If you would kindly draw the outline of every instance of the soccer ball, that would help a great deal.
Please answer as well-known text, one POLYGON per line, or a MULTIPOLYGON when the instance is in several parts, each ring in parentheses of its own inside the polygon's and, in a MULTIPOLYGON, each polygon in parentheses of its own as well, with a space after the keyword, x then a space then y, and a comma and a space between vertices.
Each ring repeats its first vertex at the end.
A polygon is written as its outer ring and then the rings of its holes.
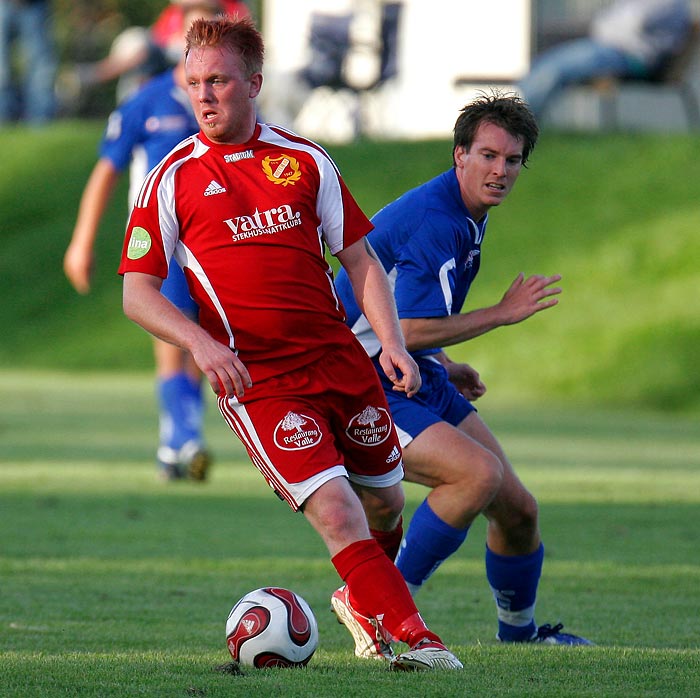
POLYGON ((318 628, 314 614, 305 600, 290 590, 277 587, 265 587, 250 592, 244 596, 233 606, 226 623, 226 640, 229 652, 235 661, 242 665, 258 668, 306 666, 318 646, 318 628))

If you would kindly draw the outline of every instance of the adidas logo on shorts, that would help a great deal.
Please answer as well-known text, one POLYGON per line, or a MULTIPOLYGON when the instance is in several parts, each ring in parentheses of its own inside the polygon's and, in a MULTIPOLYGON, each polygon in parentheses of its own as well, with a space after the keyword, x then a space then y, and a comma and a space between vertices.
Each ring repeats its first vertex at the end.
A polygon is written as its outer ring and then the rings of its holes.
POLYGON ((399 450, 395 445, 394 447, 386 460, 387 465, 388 464, 393 463, 401 458, 401 454, 399 450))
POLYGON ((211 196, 217 194, 225 193, 226 189, 215 180, 212 180, 204 192, 204 196, 211 196))

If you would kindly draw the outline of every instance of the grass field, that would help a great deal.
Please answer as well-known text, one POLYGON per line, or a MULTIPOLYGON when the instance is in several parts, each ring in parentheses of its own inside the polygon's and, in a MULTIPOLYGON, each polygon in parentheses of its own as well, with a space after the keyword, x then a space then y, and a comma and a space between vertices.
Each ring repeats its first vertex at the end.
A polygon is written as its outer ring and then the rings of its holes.
MULTIPOLYGON (((0 271, 0 468, 0 698, 238 696, 371 697, 390 693, 428 698, 450 696, 695 698, 700 692, 700 635, 697 628, 700 576, 700 373, 697 369, 700 227, 698 138, 694 135, 545 134, 509 202, 492 213, 482 271, 470 299, 470 308, 495 303, 518 272, 564 274, 561 307, 454 348, 453 355, 476 366, 490 390, 479 406, 539 501, 547 555, 537 615, 539 622, 560 622, 598 643, 592 648, 502 647, 495 642, 495 613, 483 570, 484 522, 476 523, 464 548, 437 573, 417 599, 422 613, 464 661, 466 672, 435 676, 395 675, 353 658, 351 638, 328 611, 330 594, 339 582, 324 548, 302 519, 273 497, 211 405, 205 430, 217 460, 210 482, 165 484, 157 480, 152 457, 156 436, 150 338, 123 317, 116 268, 126 212, 124 181, 106 214, 98 245, 94 293, 79 298, 62 275, 61 262, 75 219, 80 194, 94 161, 102 122, 66 122, 37 133, 20 128, 0 130, 0 207, 3 248, 0 271), (248 590, 270 584, 291 587, 309 601, 319 621, 320 647, 307 670, 250 672, 234 677, 214 670, 228 660, 223 629, 230 606, 248 590)), ((446 142, 359 143, 330 150, 360 204, 369 215, 398 194, 448 167, 450 143, 446 142)), ((406 519, 423 497, 421 489, 408 486, 406 519)))
MULTIPOLYGON (((437 573, 417 600, 430 625, 443 635, 466 666, 463 673, 428 675, 390 675, 383 666, 354 659, 350 637, 328 611, 328 598, 339 581, 320 542, 305 523, 272 495, 211 406, 207 434, 218 459, 208 484, 158 482, 152 460, 156 426, 150 374, 82 374, 0 370, 0 641, 0 696, 24 698, 159 696, 334 696, 539 696, 654 697, 697 696, 700 683, 700 647, 697 620, 700 580, 700 431, 696 418, 637 412, 602 412, 561 409, 518 411, 483 403, 480 411, 501 438, 521 474, 539 498, 547 553, 537 614, 539 622, 561 622, 598 643, 594 648, 503 647, 495 642, 495 614, 483 571, 483 523, 476 524, 465 547, 437 573), (269 584, 291 587, 307 599, 318 617, 321 647, 305 670, 247 671, 235 677, 214 670, 228 660, 223 628, 230 607, 246 591, 269 584)), ((423 495, 420 489, 408 486, 408 517, 423 495)))

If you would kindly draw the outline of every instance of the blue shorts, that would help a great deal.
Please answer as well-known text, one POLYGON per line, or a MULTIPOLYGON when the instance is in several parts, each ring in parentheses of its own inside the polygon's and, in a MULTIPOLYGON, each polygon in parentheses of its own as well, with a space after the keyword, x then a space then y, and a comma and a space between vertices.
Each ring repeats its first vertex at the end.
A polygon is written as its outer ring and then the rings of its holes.
POLYGON ((409 399, 405 393, 392 390, 392 383, 386 377, 378 361, 373 360, 379 375, 402 447, 406 447, 418 435, 433 424, 444 421, 454 426, 458 425, 472 412, 477 410, 455 387, 449 380, 447 372, 441 364, 429 357, 418 357, 417 361, 422 379, 421 391, 409 399))
POLYGON ((191 297, 184 273, 178 263, 173 260, 170 261, 168 276, 164 281, 161 287, 161 293, 179 309, 188 316, 194 318, 198 317, 198 307, 191 297))

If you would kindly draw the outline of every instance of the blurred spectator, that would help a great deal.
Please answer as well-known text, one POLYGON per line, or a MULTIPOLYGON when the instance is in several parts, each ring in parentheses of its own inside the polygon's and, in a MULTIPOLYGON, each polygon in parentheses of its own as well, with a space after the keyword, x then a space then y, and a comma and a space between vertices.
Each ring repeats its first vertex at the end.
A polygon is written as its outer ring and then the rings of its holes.
POLYGON ((25 121, 33 125, 41 125, 52 119, 55 114, 54 84, 57 65, 53 34, 53 19, 49 0, 0 0, 0 125, 15 120, 25 121), (21 68, 19 76, 14 74, 17 67, 21 68))
POLYGON ((519 90, 535 115, 541 116, 554 97, 566 86, 586 83, 596 78, 608 76, 622 78, 653 79, 671 57, 681 50, 692 25, 691 13, 687 0, 617 0, 594 15, 588 36, 568 41, 553 47, 536 57, 529 73, 520 81, 519 90))
MULTIPOLYGON (((118 80, 117 89, 117 102, 121 102, 152 77, 177 64, 184 49, 184 41, 181 30, 184 15, 192 5, 203 5, 195 0, 173 0, 164 8, 151 27, 128 27, 114 39, 108 55, 100 61, 76 65, 73 77, 74 84, 73 89, 79 93, 96 85, 118 80)), ((248 16, 250 13, 246 3, 236 0, 209 3, 212 8, 222 6, 224 13, 248 16)))

